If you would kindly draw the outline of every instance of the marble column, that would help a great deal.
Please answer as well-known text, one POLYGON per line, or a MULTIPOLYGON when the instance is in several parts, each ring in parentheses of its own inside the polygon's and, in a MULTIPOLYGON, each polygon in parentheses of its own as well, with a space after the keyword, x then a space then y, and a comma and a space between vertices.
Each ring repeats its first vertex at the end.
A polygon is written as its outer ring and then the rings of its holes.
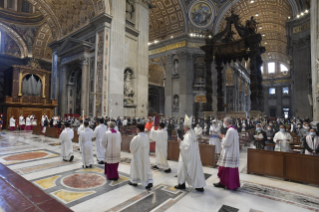
POLYGON ((89 62, 89 58, 85 57, 86 58, 81 58, 82 66, 82 72, 81 89, 81 114, 82 116, 84 110, 84 116, 88 116, 87 104, 88 102, 88 88, 89 90, 88 83, 88 74, 89 62))
POLYGON ((64 117, 65 114, 68 114, 67 108, 68 104, 68 100, 67 95, 68 95, 67 88, 68 70, 68 66, 66 65, 64 65, 60 67, 60 78, 59 95, 61 97, 61 101, 59 103, 59 115, 61 115, 61 117, 64 117))
POLYGON ((171 117, 172 115, 173 99, 174 93, 173 95, 173 90, 172 75, 171 71, 173 67, 173 61, 174 55, 171 54, 166 56, 166 73, 165 92, 165 114, 167 117, 171 117))
MULTIPOLYGON (((147 106, 148 102, 148 95, 149 97, 148 91, 149 63, 148 65, 149 49, 148 43, 149 41, 149 2, 142 0, 138 0, 136 5, 137 23, 137 30, 139 31, 138 42, 137 62, 138 74, 139 75, 137 85, 137 96, 136 101, 137 109, 136 107, 137 112, 136 116, 146 117, 148 114, 148 110, 147 106)), ((126 1, 124 0, 124 5, 125 3, 126 1)))
POLYGON ((212 78, 212 74, 211 69, 212 59, 211 55, 206 56, 205 60, 206 68, 206 102, 207 100, 206 105, 205 111, 213 111, 213 104, 212 106, 213 100, 213 89, 212 78))
POLYGON ((242 92, 241 96, 242 102, 242 111, 244 111, 245 113, 246 109, 245 94, 245 85, 246 83, 244 78, 242 78, 242 92))
MULTIPOLYGON (((60 74, 58 70, 59 60, 58 55, 57 57, 56 53, 55 51, 52 55, 52 63, 51 80, 51 91, 50 98, 56 100, 57 100, 59 106, 59 100, 58 95, 59 89, 58 91, 59 85, 59 76, 60 74)), ((55 108, 54 110, 54 114, 58 115, 60 111, 58 113, 58 108, 55 108)), ((3 38, 2 40, 4 40, 3 38)))
POLYGON ((258 105, 258 87, 257 70, 257 57, 256 53, 252 52, 250 55, 250 71, 251 71, 250 75, 251 83, 250 87, 251 93, 250 97, 251 105, 251 110, 256 111, 258 111, 259 110, 258 105))
POLYGON ((234 94, 233 99, 234 105, 233 109, 234 107, 234 112, 237 112, 239 107, 238 106, 238 97, 239 99, 238 92, 238 76, 235 70, 233 70, 233 74, 234 88, 234 94))
POLYGON ((217 73, 217 106, 218 112, 224 112, 224 101, 223 82, 223 76, 222 72, 223 70, 222 61, 219 59, 218 59, 215 61, 217 73))
POLYGON ((311 67, 312 73, 311 71, 312 81, 312 87, 313 109, 313 119, 316 123, 317 122, 319 121, 319 4, 318 0, 311 0, 311 7, 310 11, 311 19, 311 27, 310 25, 311 33, 311 67))
POLYGON ((193 94, 193 77, 194 79, 193 70, 193 60, 192 54, 186 51, 182 51, 178 53, 178 57, 180 62, 179 65, 179 70, 183 70, 183 74, 179 74, 179 115, 183 117, 185 114, 190 115, 195 115, 193 110, 194 103, 193 94))

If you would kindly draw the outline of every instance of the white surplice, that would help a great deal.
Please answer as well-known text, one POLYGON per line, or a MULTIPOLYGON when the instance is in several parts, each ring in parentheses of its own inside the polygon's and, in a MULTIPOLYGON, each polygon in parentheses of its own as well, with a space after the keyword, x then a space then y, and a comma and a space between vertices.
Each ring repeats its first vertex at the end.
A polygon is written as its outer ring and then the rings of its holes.
POLYGON ((15 127, 15 123, 17 121, 13 118, 10 118, 10 127, 15 127))
POLYGON ((97 157, 98 161, 103 161, 104 159, 105 149, 102 144, 102 139, 107 130, 107 127, 103 124, 101 123, 95 128, 94 133, 94 137, 96 138, 95 143, 96 141, 96 149, 97 157))
POLYGON ((150 139, 156 142, 156 147, 155 151, 156 155, 156 166, 157 166, 162 169, 166 169, 165 170, 170 168, 167 161, 167 154, 168 138, 168 134, 165 128, 164 128, 160 130, 154 130, 154 127, 152 127, 150 133, 150 139))
POLYGON ((70 160, 70 157, 75 154, 73 152, 73 147, 72 140, 74 137, 74 132, 73 130, 69 128, 65 128, 60 135, 59 138, 61 141, 61 155, 64 160, 70 160))
POLYGON ((37 119, 33 117, 32 122, 32 124, 33 126, 37 126, 37 119))
POLYGON ((273 139, 273 141, 277 144, 275 145, 279 145, 281 153, 282 152, 291 152, 290 143, 293 142, 293 139, 289 132, 282 132, 280 131, 276 133, 273 139), (279 140, 279 142, 276 141, 279 140), (288 140, 290 141, 287 141, 288 140))
POLYGON ((130 144, 130 150, 132 154, 132 157, 130 173, 130 181, 133 183, 142 183, 143 186, 147 186, 149 183, 153 183, 153 179, 150 164, 149 156, 150 144, 148 136, 144 133, 139 133, 139 134, 135 136, 132 140, 130 144))
POLYGON ((19 125, 25 125, 25 120, 23 116, 20 116, 19 119, 19 125))
POLYGON ((235 128, 231 127, 229 127, 227 131, 226 135, 222 140, 222 149, 217 165, 222 166, 220 167, 238 168, 240 164, 239 155, 240 155, 239 140, 238 132, 235 128))
POLYGON ((194 129, 196 136, 198 139, 202 137, 202 133, 203 131, 201 127, 195 127, 194 129))
POLYGON ((204 176, 202 164, 200 157, 199 146, 198 142, 196 140, 195 132, 191 129, 186 132, 186 133, 183 140, 180 144, 180 152, 178 166, 178 184, 182 184, 186 182, 190 185, 195 188, 202 188, 206 186, 205 178, 204 176))
POLYGON ((42 115, 41 122, 41 126, 44 126, 45 117, 43 116, 42 115))
POLYGON ((26 120, 26 126, 31 126, 31 121, 29 117, 27 117, 26 120))
POLYGON ((220 154, 221 150, 221 141, 219 137, 220 129, 217 125, 212 125, 210 128, 209 132, 210 136, 209 144, 211 145, 215 145, 215 153, 220 154))
POLYGON ((104 161, 105 162, 109 164, 112 164, 119 163, 121 158, 121 141, 122 143, 121 133, 117 131, 115 132, 117 133, 112 133, 110 130, 105 133, 104 134, 102 140, 102 145, 105 150, 104 161))
POLYGON ((79 138, 79 144, 81 148, 82 152, 82 161, 84 166, 89 166, 93 164, 94 162, 93 155, 92 142, 93 134, 93 130, 88 127, 87 127, 80 133, 79 138))
POLYGON ((81 124, 77 130, 79 136, 81 132, 84 131, 85 127, 84 129, 84 124, 81 124))

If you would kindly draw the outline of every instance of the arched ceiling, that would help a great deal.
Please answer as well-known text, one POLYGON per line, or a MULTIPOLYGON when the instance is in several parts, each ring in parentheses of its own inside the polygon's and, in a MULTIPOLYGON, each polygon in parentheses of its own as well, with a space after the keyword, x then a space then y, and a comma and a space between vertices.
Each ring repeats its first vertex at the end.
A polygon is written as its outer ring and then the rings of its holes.
POLYGON ((163 69, 160 65, 154 64, 150 64, 149 67, 149 83, 160 86, 163 86, 165 74, 163 69))
MULTIPOLYGON (((282 62, 289 63, 289 58, 286 53, 287 40, 286 37, 286 28, 285 24, 289 17, 293 17, 293 12, 290 0, 253 0, 255 1, 247 0, 240 0, 232 6, 237 14, 241 17, 242 24, 251 17, 254 16, 258 23, 258 33, 262 34, 263 37, 262 44, 266 49, 266 53, 262 55, 263 61, 277 60, 281 60, 282 62)), ((219 27, 219 31, 223 30, 226 24, 225 17, 230 16, 230 11, 227 11, 219 27)), ((239 39, 239 37, 236 33, 235 39, 239 39)))
POLYGON ((150 10, 150 14, 149 35, 149 41, 160 40, 165 39, 175 35, 180 34, 185 32, 185 21, 183 11, 179 0, 153 0, 152 4, 156 7, 150 10))
POLYGON ((88 24, 90 19, 103 12, 111 14, 111 8, 109 0, 28 0, 44 17, 52 32, 53 39, 60 39, 64 37, 85 25, 88 24))

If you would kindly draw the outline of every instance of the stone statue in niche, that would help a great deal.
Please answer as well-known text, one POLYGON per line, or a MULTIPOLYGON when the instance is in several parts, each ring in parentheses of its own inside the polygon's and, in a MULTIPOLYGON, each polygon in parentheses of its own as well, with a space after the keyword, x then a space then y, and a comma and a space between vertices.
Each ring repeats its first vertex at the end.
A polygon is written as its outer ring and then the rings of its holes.
POLYGON ((178 109, 179 107, 179 96, 178 95, 174 95, 173 102, 173 109, 178 109))
POLYGON ((135 10, 134 1, 132 0, 126 0, 126 15, 127 13, 126 17, 128 20, 132 20, 133 18, 133 17, 135 10))
POLYGON ((133 98, 135 93, 132 87, 131 82, 132 71, 128 69, 127 69, 124 74, 124 101, 125 105, 129 105, 134 103, 134 102, 133 98))
POLYGON ((173 63, 173 68, 172 72, 173 76, 178 76, 179 74, 179 62, 176 58, 173 63))

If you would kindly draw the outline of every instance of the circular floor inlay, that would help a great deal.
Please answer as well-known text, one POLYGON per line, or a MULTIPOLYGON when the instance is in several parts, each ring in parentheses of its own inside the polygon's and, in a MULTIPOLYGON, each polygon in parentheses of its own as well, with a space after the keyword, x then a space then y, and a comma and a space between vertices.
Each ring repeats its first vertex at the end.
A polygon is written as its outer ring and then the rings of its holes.
POLYGON ((42 152, 29 152, 31 153, 27 153, 17 154, 5 157, 3 159, 7 161, 20 160, 27 160, 40 158, 44 157, 48 155, 48 153, 42 152))
POLYGON ((98 187, 106 183, 106 179, 103 177, 97 174, 87 173, 83 173, 79 174, 75 174, 68 176, 63 179, 63 184, 64 184, 69 187, 73 188, 82 189, 86 189, 98 187))

